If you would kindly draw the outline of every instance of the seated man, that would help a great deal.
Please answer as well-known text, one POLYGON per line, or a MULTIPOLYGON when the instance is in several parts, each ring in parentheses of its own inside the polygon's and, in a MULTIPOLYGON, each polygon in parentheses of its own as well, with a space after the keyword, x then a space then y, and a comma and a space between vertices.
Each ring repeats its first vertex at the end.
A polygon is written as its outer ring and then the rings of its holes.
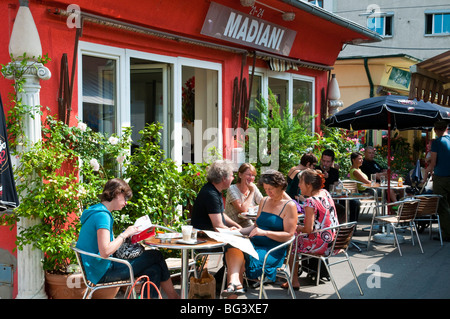
POLYGON ((240 228, 242 227, 234 221, 224 213, 224 206, 222 194, 222 191, 229 188, 234 178, 231 164, 225 161, 216 161, 209 167, 207 177, 207 183, 202 188, 198 194, 194 204, 191 219, 191 223, 194 228, 205 230, 215 230, 218 228, 227 228, 231 227, 240 228))
POLYGON ((321 170, 324 175, 325 181, 325 185, 324 187, 326 190, 330 190, 330 186, 339 180, 339 170, 333 167, 333 164, 335 159, 335 155, 333 150, 329 149, 323 151, 320 160, 320 165, 316 166, 316 170, 317 169, 321 170))
MULTIPOLYGON (((333 150, 329 149, 325 149, 322 153, 320 160, 320 165, 316 166, 316 170, 317 169, 321 170, 324 175, 325 181, 324 185, 324 189, 330 191, 330 186, 339 181, 339 170, 334 167, 335 154, 333 150)), ((339 222, 347 222, 347 216, 345 216, 345 208, 343 204, 339 201, 335 201, 335 206, 337 214, 339 217, 339 222)))
MULTIPOLYGON (((364 155, 364 159, 362 164, 360 168, 362 172, 368 176, 369 177, 369 179, 372 174, 376 174, 376 177, 377 181, 380 181, 380 176, 384 175, 386 176, 387 175, 387 171, 386 169, 382 169, 380 165, 374 160, 375 154, 375 148, 372 146, 368 146, 365 148, 364 155)), ((390 189, 390 201, 393 202, 397 201, 397 194, 394 189, 390 189)))
POLYGON ((375 148, 372 146, 368 146, 365 148, 364 155, 364 159, 362 164, 360 168, 362 172, 368 176, 369 177, 369 179, 372 174, 376 174, 376 178, 379 182, 381 174, 382 175, 386 175, 386 170, 381 168, 381 166, 374 160, 375 154, 375 148))

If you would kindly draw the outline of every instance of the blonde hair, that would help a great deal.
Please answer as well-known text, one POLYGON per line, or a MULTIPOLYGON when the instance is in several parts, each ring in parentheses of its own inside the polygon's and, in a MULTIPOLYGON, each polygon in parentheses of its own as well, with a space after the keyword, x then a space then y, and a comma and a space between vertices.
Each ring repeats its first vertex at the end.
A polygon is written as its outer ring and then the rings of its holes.
POLYGON ((252 164, 248 163, 244 163, 239 167, 236 182, 239 183, 241 182, 241 180, 239 176, 239 173, 244 173, 248 168, 252 174, 255 176, 256 176, 257 173, 255 168, 252 164))

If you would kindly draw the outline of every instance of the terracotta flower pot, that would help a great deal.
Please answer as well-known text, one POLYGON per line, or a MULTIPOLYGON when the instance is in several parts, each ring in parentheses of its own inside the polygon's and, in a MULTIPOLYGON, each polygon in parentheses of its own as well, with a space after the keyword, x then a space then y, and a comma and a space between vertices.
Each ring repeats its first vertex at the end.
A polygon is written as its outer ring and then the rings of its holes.
MULTIPOLYGON (((47 273, 47 271, 45 275, 46 283, 46 292, 50 300, 51 299, 82 299, 83 296, 86 289, 86 287, 82 278, 81 274, 64 275, 47 273)), ((93 293, 92 299, 114 299, 119 289, 119 287, 115 288, 111 288, 101 289, 93 293)))

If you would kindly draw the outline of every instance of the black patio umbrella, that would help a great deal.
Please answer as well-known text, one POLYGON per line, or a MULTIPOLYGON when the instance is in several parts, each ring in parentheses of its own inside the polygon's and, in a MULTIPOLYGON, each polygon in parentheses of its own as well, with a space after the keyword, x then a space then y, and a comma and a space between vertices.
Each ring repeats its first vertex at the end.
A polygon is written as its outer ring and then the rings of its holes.
POLYGON ((330 127, 337 127, 352 130, 369 130, 373 129, 382 130, 388 130, 388 190, 390 187, 390 161, 391 157, 390 150, 390 145, 391 129, 405 130, 416 129, 431 129, 436 121, 441 120, 450 121, 450 108, 446 108, 439 105, 428 102, 413 100, 409 100, 406 96, 390 95, 385 96, 375 97, 362 100, 351 105, 325 120, 325 124, 330 127))
POLYGON ((439 105, 428 102, 413 100, 409 100, 406 96, 390 95, 375 97, 362 100, 351 105, 325 120, 325 124, 330 127, 338 127, 346 129, 361 130, 379 129, 380 130, 388 130, 390 123, 392 129, 404 130, 413 129, 428 129, 433 127, 434 123, 438 120, 445 120, 450 121, 450 108, 443 107, 439 105))
POLYGON ((19 204, 12 167, 11 159, 9 149, 8 140, 8 136, 6 126, 5 118, 2 101, 0 95, 0 184, 0 210, 3 211, 9 208, 16 208, 19 204))

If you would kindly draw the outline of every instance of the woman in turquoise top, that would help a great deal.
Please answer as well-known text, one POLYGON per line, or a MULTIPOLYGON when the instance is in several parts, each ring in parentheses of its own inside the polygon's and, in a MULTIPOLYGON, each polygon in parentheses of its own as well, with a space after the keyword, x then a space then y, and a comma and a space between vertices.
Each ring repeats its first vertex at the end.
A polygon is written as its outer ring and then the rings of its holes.
MULTIPOLYGON (((135 226, 130 226, 122 233, 118 237, 114 238, 113 233, 113 222, 112 211, 119 211, 125 206, 127 201, 132 195, 131 189, 127 183, 120 179, 112 179, 106 183, 101 198, 101 203, 92 206, 85 210, 80 219, 82 225, 77 243, 77 247, 85 251, 99 255, 105 258, 110 256, 120 247, 127 237, 132 236, 140 232, 135 226)), ((164 258, 160 251, 156 250, 146 250, 142 255, 129 261, 133 268, 134 274, 136 278, 142 275, 147 275, 150 279, 156 285, 161 287, 169 298, 178 299, 179 297, 173 286, 168 268, 164 258)), ((129 279, 129 271, 126 265, 112 262, 108 260, 87 256, 82 256, 82 261, 86 270, 87 278, 95 284, 105 282, 110 282, 129 279)), ((157 297, 158 296, 155 290, 151 288, 151 297, 157 297)), ((148 292, 145 290, 144 295, 148 292)))
MULTIPOLYGON (((255 279, 262 275, 262 265, 266 254, 269 250, 290 239, 295 234, 298 217, 297 216, 297 208, 293 200, 287 199, 284 194, 287 184, 283 174, 274 170, 267 170, 261 177, 259 183, 263 185, 265 191, 268 196, 263 199, 258 212, 255 224, 249 227, 240 230, 241 234, 248 235, 260 259, 257 259, 244 253, 237 248, 233 247, 228 248, 225 254, 225 259, 228 270, 227 274, 228 287, 222 292, 223 296, 237 295, 244 292, 242 284, 244 270, 248 278, 255 279)), ((283 263, 286 252, 281 250, 270 255, 266 263, 266 275, 269 280, 275 281, 276 273, 276 269, 283 263)))

